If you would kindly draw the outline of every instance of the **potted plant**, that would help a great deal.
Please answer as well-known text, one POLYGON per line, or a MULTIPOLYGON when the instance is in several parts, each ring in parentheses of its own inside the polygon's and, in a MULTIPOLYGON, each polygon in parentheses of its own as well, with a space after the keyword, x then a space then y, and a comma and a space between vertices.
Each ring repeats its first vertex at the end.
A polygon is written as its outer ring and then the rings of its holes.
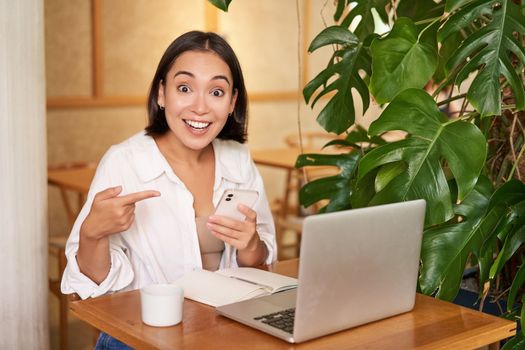
MULTIPOLYGON (((313 107, 322 97, 326 103, 316 119, 327 132, 346 135, 345 139, 332 141, 326 146, 349 146, 350 150, 337 155, 315 154, 301 155, 297 161, 297 167, 330 165, 341 168, 338 175, 314 180, 300 190, 300 203, 307 207, 322 200, 328 203, 321 210, 327 212, 421 198, 425 198, 427 205, 419 282, 421 292, 452 301, 458 292, 465 267, 469 264, 479 268, 479 295, 483 300, 491 290, 505 291, 507 302, 506 316, 518 319, 525 315, 525 307, 516 304, 524 302, 525 265, 522 261, 522 250, 525 240, 525 186, 522 182, 525 171, 523 156, 525 149, 525 0, 417 0, 336 0, 334 24, 321 31, 311 42, 309 53, 328 45, 335 49, 326 67, 303 88, 305 102, 313 107), (373 98, 385 107, 378 119, 366 129, 355 125, 355 98, 360 98, 365 112, 373 98), (405 131, 407 135, 398 141, 386 142, 380 136, 393 130, 405 131), (373 32, 378 20, 390 25, 391 30, 381 36, 373 32), (459 104, 459 109, 448 113, 452 102, 459 104)), ((520 332, 504 348, 525 346, 525 335, 520 332)), ((225 10, 231 1, 210 1, 225 10)))

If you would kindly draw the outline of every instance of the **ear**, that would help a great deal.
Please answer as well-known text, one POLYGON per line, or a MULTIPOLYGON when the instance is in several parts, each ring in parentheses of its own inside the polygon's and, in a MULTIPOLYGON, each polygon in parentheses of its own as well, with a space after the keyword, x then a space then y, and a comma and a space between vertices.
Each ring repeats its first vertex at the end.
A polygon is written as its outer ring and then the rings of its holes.
POLYGON ((230 104, 229 112, 230 114, 233 113, 238 95, 238 91, 236 88, 233 92, 230 104))
POLYGON ((164 89, 164 85, 163 80, 161 80, 158 85, 158 91, 157 104, 160 106, 165 106, 165 100, 164 89))

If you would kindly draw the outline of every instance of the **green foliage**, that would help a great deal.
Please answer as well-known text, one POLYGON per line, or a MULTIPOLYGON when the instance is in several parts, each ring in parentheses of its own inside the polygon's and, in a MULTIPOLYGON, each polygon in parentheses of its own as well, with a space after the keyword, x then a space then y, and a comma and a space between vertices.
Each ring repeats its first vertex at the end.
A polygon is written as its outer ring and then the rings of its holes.
POLYGON ((228 10, 228 8, 232 0, 208 0, 211 4, 225 12, 229 11, 228 10))
POLYGON ((339 44, 341 48, 334 52, 327 68, 319 73, 314 79, 307 84, 303 91, 306 102, 314 106, 320 98, 331 92, 336 91, 334 95, 322 110, 317 118, 318 123, 327 131, 341 134, 354 124, 355 118, 355 107, 352 98, 348 98, 351 94, 351 89, 355 88, 362 98, 363 104, 363 114, 369 107, 369 94, 367 85, 359 74, 360 71, 365 71, 369 76, 371 71, 368 50, 353 33, 346 28, 338 26, 333 26, 325 29, 314 39, 309 48, 310 53, 321 47, 333 44, 339 44), (313 93, 322 86, 321 92, 312 100, 313 93), (329 82, 333 77, 333 81, 329 82))
MULTIPOLYGON (((332 96, 317 120, 327 130, 342 133, 355 122, 354 97, 349 90, 356 86, 366 111, 368 95, 361 86, 368 80, 370 96, 380 103, 389 103, 376 121, 368 127, 368 142, 362 128, 353 129, 345 140, 335 140, 331 144, 350 146, 363 156, 353 159, 346 177, 318 179, 315 185, 306 184, 301 192, 300 202, 307 207, 320 199, 328 200, 328 206, 335 210, 422 198, 427 200, 426 227, 423 240, 419 283, 422 291, 451 301, 457 293, 466 264, 473 261, 478 264, 480 288, 502 275, 510 260, 520 260, 525 241, 525 185, 511 180, 523 151, 524 135, 510 133, 511 125, 521 125, 514 114, 501 115, 504 108, 515 114, 525 109, 524 73, 525 61, 525 7, 510 0, 449 0, 438 3, 431 0, 412 1, 400 0, 395 10, 381 1, 357 1, 354 8, 350 0, 338 0, 334 17, 339 35, 321 32, 311 45, 334 46, 334 53, 327 67, 307 85, 304 91, 305 100, 313 106, 320 97, 335 89, 333 82, 337 81, 338 94, 332 96), (372 8, 376 9, 382 21, 390 17, 391 32, 381 37, 374 34, 372 8), (391 142, 370 142, 374 138, 396 130, 406 131, 406 136, 391 142), (441 112, 453 100, 458 100, 463 106, 454 119, 441 112), (463 96, 451 89, 452 84, 459 86, 466 81, 471 82, 463 96), (441 84, 432 97, 422 89, 437 83, 441 84), (353 30, 347 29, 358 15, 363 19, 353 30), (502 152, 508 142, 514 142, 508 155, 502 152), (438 94, 448 90, 446 98, 438 94), (491 144, 490 160, 486 155, 491 144), (502 102, 505 93, 506 107, 502 102), (498 164, 497 157, 504 158, 498 164)), ((525 282, 525 267, 521 267, 505 288, 510 288, 509 313, 517 299, 523 300, 522 288, 525 282)), ((521 333, 504 347, 519 348, 525 341, 521 333)), ((308 155, 310 167, 328 163, 313 155, 308 155)), ((338 156, 330 155, 330 163, 335 164, 338 156)), ((517 317, 515 309, 508 316, 517 317)), ((307 165, 304 159, 297 166, 307 165)))
POLYGON ((525 109, 525 94, 523 90, 523 81, 512 62, 512 53, 521 63, 521 69, 525 63, 525 50, 523 46, 523 40, 515 33, 525 34, 525 22, 519 6, 514 4, 512 0, 479 0, 472 1, 455 13, 450 16, 441 29, 439 35, 441 41, 469 26, 475 30, 466 38, 447 63, 448 72, 457 70, 456 84, 460 85, 472 72, 478 71, 468 90, 467 99, 482 116, 501 115, 501 97, 500 76, 504 77, 514 93, 516 109, 521 110, 525 109), (481 22, 486 22, 483 26, 481 22))
POLYGON ((436 293, 437 297, 447 300, 453 300, 457 293, 469 254, 480 247, 485 237, 497 223, 498 218, 495 212, 489 216, 484 216, 489 204, 489 200, 492 193, 492 186, 487 178, 481 177, 474 190, 470 192, 461 204, 455 205, 454 212, 461 221, 455 220, 426 230, 423 236, 420 277, 419 281, 422 292, 429 295, 436 293))
POLYGON ((315 166, 334 166, 339 168, 340 172, 336 175, 315 180, 308 183, 300 189, 299 200, 306 206, 313 204, 321 200, 330 199, 329 204, 322 208, 320 212, 329 212, 338 211, 351 208, 350 197, 352 193, 352 188, 351 184, 354 178, 360 156, 359 152, 354 151, 343 155, 307 154, 300 155, 296 163, 296 167, 315 166))
POLYGON ((443 5, 438 5, 432 0, 419 0, 415 1, 401 1, 398 6, 396 12, 398 17, 405 17, 410 18, 413 22, 424 21, 430 18, 440 17, 442 13, 443 9, 443 5))
POLYGON ((388 0, 338 0, 337 9, 334 19, 338 22, 342 14, 344 7, 354 3, 355 5, 342 21, 341 26, 345 27, 349 27, 352 22, 360 15, 360 20, 354 32, 360 39, 364 39, 370 34, 374 33, 374 20, 372 12, 374 8, 383 22, 387 22, 388 15, 385 10, 388 0))
POLYGON ((423 88, 434 73, 438 63, 436 35, 436 26, 432 26, 427 30, 419 32, 410 18, 399 18, 390 33, 384 38, 375 39, 370 48, 373 59, 372 64, 372 74, 369 89, 379 104, 391 101, 400 91, 411 88, 423 88))
POLYGON ((451 196, 443 168, 444 160, 457 181, 459 190, 458 199, 463 199, 473 188, 484 164, 486 152, 486 141, 480 130, 473 124, 460 119, 450 120, 440 112, 434 100, 424 91, 417 89, 408 89, 400 93, 369 128, 369 135, 375 135, 392 130, 403 130, 411 134, 406 139, 379 147, 368 153, 360 162, 358 180, 374 169, 393 162, 402 161, 407 164, 407 170, 402 172, 371 198, 369 205, 388 203, 420 198, 426 198, 428 207, 426 223, 432 225, 449 220, 453 215, 451 196))

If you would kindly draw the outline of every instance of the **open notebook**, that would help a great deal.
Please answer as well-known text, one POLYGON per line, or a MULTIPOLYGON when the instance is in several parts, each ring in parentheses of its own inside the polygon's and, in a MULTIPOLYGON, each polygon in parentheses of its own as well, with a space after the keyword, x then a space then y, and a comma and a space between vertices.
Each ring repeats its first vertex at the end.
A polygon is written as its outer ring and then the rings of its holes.
POLYGON ((206 270, 195 270, 188 273, 173 283, 183 288, 185 297, 215 307, 224 305, 261 296, 267 295, 297 287, 297 279, 262 270, 254 268, 242 268, 233 268, 223 269, 213 272, 206 270))

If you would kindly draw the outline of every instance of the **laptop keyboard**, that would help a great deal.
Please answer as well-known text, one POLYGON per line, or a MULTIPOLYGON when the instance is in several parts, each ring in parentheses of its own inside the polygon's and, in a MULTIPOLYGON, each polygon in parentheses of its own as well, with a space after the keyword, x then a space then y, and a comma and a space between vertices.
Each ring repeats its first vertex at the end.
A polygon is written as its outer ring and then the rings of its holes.
POLYGON ((295 313, 295 308, 288 309, 273 313, 256 317, 253 319, 269 325, 282 330, 288 333, 293 334, 294 317, 295 313))

